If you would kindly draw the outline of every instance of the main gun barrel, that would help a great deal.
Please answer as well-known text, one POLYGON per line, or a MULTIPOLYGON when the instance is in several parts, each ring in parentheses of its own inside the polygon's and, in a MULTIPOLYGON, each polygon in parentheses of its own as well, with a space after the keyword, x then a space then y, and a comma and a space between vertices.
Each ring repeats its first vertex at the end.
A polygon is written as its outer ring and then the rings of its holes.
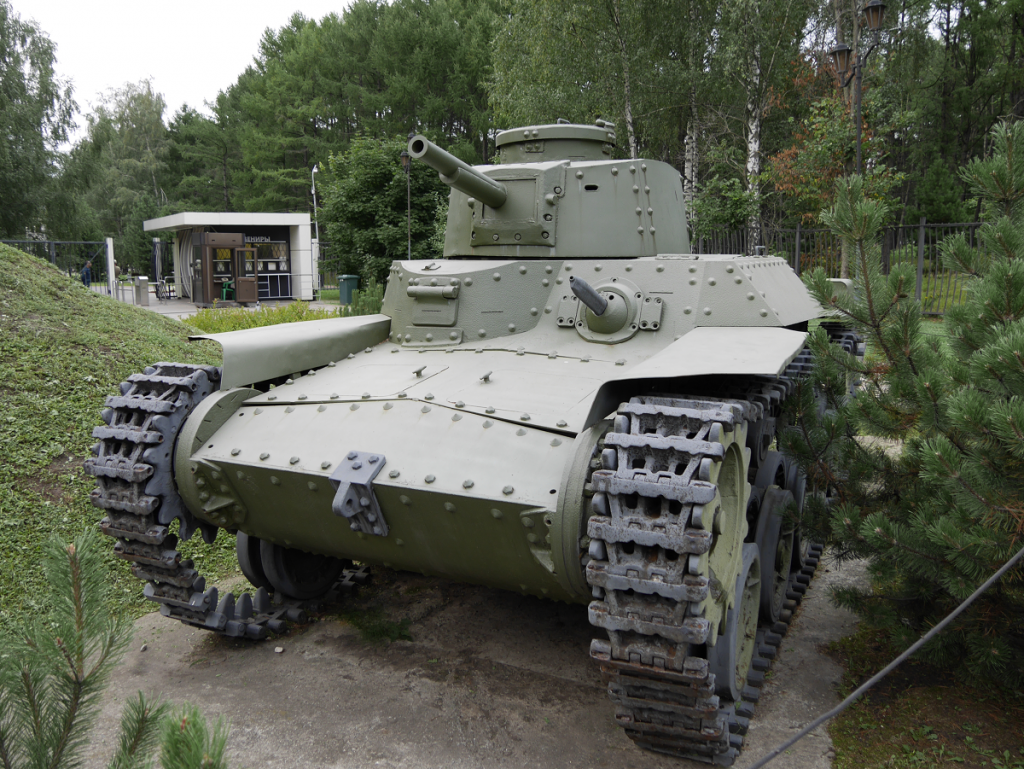
POLYGON ((439 173, 441 180, 450 186, 482 202, 492 208, 499 208, 505 203, 507 192, 505 185, 488 177, 439 147, 421 135, 415 135, 409 140, 408 151, 413 158, 420 159, 439 173))

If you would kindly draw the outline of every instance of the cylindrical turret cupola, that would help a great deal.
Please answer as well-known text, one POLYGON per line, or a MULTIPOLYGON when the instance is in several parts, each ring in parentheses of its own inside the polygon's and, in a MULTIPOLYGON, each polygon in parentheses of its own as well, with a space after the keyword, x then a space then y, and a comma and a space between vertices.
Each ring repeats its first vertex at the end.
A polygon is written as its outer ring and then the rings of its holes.
POLYGON ((566 122, 517 128, 497 133, 496 144, 499 150, 499 163, 504 164, 531 163, 555 160, 606 160, 610 158, 615 144, 614 124, 598 119, 594 125, 571 124, 566 122))

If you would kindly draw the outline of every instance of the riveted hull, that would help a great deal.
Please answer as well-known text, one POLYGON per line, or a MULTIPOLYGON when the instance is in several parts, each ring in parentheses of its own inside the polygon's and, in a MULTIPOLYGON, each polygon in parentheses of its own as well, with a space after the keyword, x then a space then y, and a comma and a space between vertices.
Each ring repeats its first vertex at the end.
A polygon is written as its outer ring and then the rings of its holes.
POLYGON ((179 460, 179 468, 187 466, 187 478, 179 470, 179 488, 190 509, 203 520, 291 548, 489 585, 564 600, 586 600, 589 594, 573 594, 564 576, 555 570, 551 550, 561 475, 572 455, 573 441, 568 437, 424 401, 404 399, 274 405, 262 396, 248 401, 194 452, 179 460), (384 456, 385 462, 373 488, 390 532, 384 537, 351 530, 348 519, 332 511, 333 489, 329 476, 352 449, 384 456))

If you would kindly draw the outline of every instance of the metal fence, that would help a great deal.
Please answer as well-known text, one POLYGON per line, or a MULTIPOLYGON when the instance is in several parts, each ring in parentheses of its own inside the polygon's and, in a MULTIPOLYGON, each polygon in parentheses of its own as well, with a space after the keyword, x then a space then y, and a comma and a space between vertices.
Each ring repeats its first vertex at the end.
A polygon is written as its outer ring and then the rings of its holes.
MULTIPOLYGON (((881 261, 884 274, 888 274, 893 266, 908 263, 916 265, 914 293, 926 315, 941 315, 962 301, 967 278, 961 274, 945 268, 939 255, 940 245, 946 238, 963 233, 970 245, 977 246, 980 223, 929 224, 923 217, 918 224, 885 227, 881 234, 881 261)), ((839 278, 842 249, 840 238, 829 230, 821 228, 805 228, 799 225, 794 228, 764 228, 757 233, 759 243, 750 246, 750 230, 719 230, 691 240, 692 250, 698 254, 747 254, 763 247, 766 252, 784 256, 798 274, 821 267, 829 277, 839 278)), ((335 289, 338 274, 346 271, 345 258, 337 254, 329 242, 320 242, 315 279, 315 290, 335 289)))
MULTIPOLYGON (((939 253, 939 244, 948 237, 962 232, 972 246, 977 245, 977 233, 980 223, 929 224, 922 218, 918 224, 886 227, 881 234, 881 261, 884 274, 888 274, 893 266, 908 263, 916 265, 915 297, 921 301, 923 312, 929 315, 942 315, 950 307, 962 302, 966 277, 943 266, 939 253)), ((694 253, 705 254, 728 253, 737 254, 754 253, 754 248, 763 247, 766 252, 785 257, 798 274, 821 267, 829 277, 839 278, 842 254, 840 239, 830 230, 798 227, 794 228, 765 228, 759 234, 760 243, 749 248, 749 230, 716 231, 706 236, 692 239, 694 253)))
POLYGON ((316 247, 317 257, 315 261, 314 289, 315 297, 320 298, 322 291, 333 291, 339 289, 339 275, 349 273, 351 269, 351 260, 339 254, 339 250, 327 241, 320 241, 316 247))
POLYGON ((94 241, 14 240, 5 239, 0 242, 35 256, 52 264, 70 277, 79 277, 86 263, 91 262, 91 277, 93 284, 107 285, 106 243, 94 241))

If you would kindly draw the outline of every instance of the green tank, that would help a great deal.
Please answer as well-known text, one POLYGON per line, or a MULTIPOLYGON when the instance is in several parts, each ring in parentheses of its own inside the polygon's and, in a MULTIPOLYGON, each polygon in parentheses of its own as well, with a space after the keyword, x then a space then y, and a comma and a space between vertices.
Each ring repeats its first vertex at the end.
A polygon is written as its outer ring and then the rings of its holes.
MULTIPOLYGON (((822 313, 785 260, 771 256, 693 255, 688 240, 680 173, 665 162, 614 158, 615 128, 599 120, 596 125, 553 124, 514 129, 497 135, 498 165, 469 166, 418 135, 408 142, 411 156, 432 166, 452 189, 443 259, 392 263, 381 314, 292 324, 206 336, 223 347, 223 369, 161 362, 130 378, 108 402, 87 469, 98 479, 92 502, 107 512, 101 525, 165 616, 227 635, 258 639, 294 620, 343 582, 361 577, 351 563, 376 564, 578 604, 596 628, 590 652, 607 682, 616 720, 642 748, 727 766, 737 756, 762 681, 821 552, 801 537, 794 517, 805 497, 801 475, 774 448, 785 401, 810 364, 805 342, 808 323, 822 313), (175 549, 196 530, 210 543, 221 528, 236 538, 239 563, 253 593, 219 595, 175 549)), ((829 328, 838 343, 855 352, 857 338, 839 327, 829 328)))

